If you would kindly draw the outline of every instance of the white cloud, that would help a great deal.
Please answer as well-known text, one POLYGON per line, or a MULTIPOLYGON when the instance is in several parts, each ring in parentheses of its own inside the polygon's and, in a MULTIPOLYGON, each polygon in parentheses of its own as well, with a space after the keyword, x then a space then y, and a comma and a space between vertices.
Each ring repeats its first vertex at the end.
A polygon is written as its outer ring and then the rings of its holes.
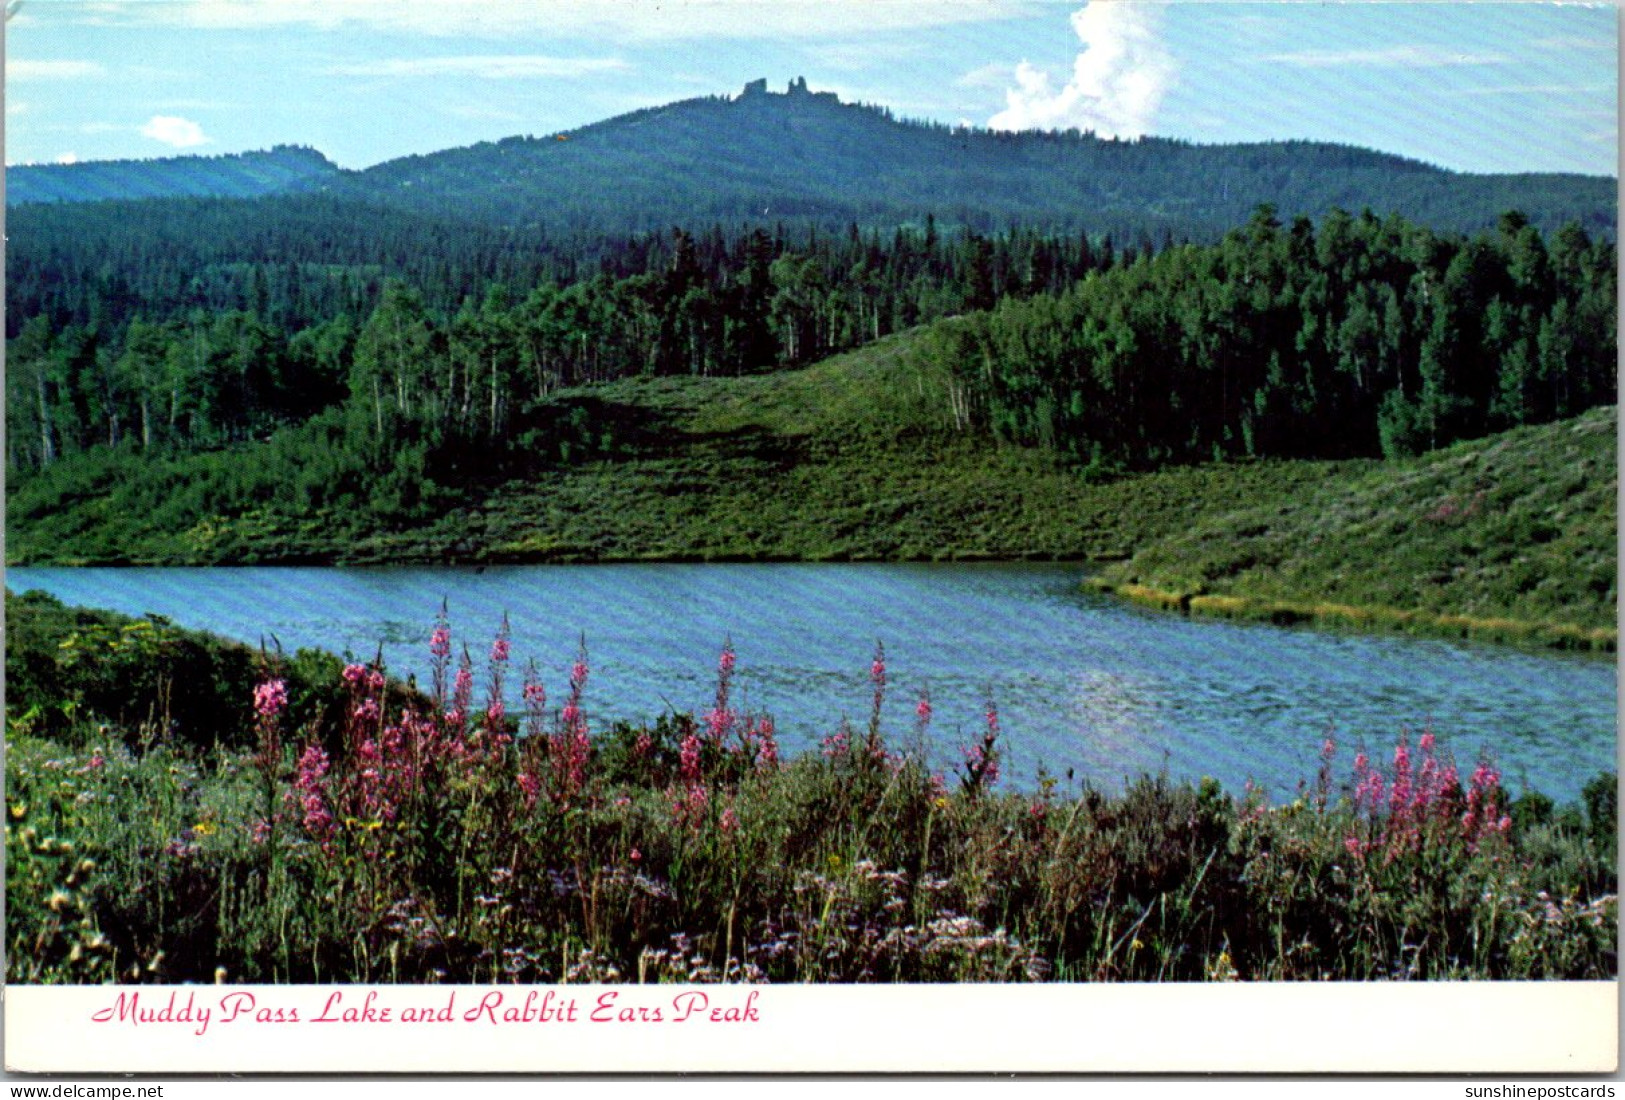
POLYGON ((93 78, 104 75, 106 70, 99 62, 76 60, 41 61, 35 60, 12 60, 7 62, 5 72, 7 82, 23 81, 70 80, 93 78))
POLYGON ((1005 64, 988 64, 960 75, 953 83, 956 87, 977 88, 1006 88, 1013 76, 1014 68, 1005 64))
POLYGON ((1042 8, 1042 0, 885 0, 686 0, 682 3, 620 0, 173 0, 162 2, 126 4, 128 21, 177 23, 197 27, 235 29, 301 25, 328 28, 348 26, 458 38, 501 38, 516 34, 564 34, 587 33, 646 39, 825 37, 844 32, 862 34, 985 21, 1042 8))
POLYGON ((54 163, 61 165, 70 165, 78 163, 79 159, 78 155, 74 151, 69 151, 61 154, 55 158, 54 163))
POLYGON ((625 61, 614 58, 577 58, 534 55, 471 55, 416 58, 394 58, 331 66, 326 71, 333 75, 369 77, 422 77, 456 75, 495 79, 516 79, 546 77, 575 77, 599 72, 623 70, 629 67, 625 61))
POLYGON ((1306 68, 1324 68, 1358 66, 1402 68, 1426 68, 1469 65, 1493 65, 1507 63, 1506 56, 1491 54, 1470 54, 1429 46, 1398 46, 1378 49, 1330 50, 1305 50, 1267 56, 1264 61, 1306 68))
POLYGON ((143 136, 178 149, 190 148, 205 144, 210 140, 204 134, 198 123, 178 116, 155 115, 139 129, 143 136))
POLYGON ((989 119, 989 128, 1002 130, 1069 129, 1091 130, 1103 136, 1138 137, 1149 129, 1165 95, 1176 79, 1176 65, 1160 39, 1163 5, 1129 0, 1092 0, 1071 15, 1071 24, 1083 46, 1075 59, 1070 81, 1056 90, 1048 73, 1023 61, 1013 73, 1018 86, 1006 91, 1006 109, 989 119))

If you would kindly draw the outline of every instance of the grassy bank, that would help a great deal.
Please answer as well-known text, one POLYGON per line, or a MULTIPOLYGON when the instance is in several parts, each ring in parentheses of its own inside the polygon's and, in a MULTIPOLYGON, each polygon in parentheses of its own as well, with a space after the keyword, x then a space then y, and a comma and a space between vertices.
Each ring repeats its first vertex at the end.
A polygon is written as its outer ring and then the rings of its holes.
POLYGON ((86 710, 53 734, 12 721, 7 756, 8 978, 26 982, 239 982, 1148 981, 1613 978, 1617 959, 1616 780, 1602 776, 1585 788, 1584 806, 1558 808, 1534 793, 1512 802, 1491 763, 1458 767, 1441 741, 1400 739, 1390 760, 1346 759, 1328 742, 1296 801, 1272 806, 1255 794, 1146 777, 1113 794, 1040 777, 1030 794, 1003 793, 1004 734, 991 708, 953 771, 933 775, 910 748, 939 720, 925 700, 889 698, 883 654, 870 669, 874 708, 863 726, 833 726, 821 753, 781 761, 769 717, 740 711, 732 695, 732 654, 724 648, 708 706, 646 726, 589 731, 590 671, 584 654, 550 697, 538 678, 517 679, 505 635, 492 640, 483 667, 452 664, 452 635, 442 624, 431 641, 431 697, 408 696, 370 666, 344 666, 325 686, 343 705, 313 709, 284 664, 267 659, 247 690, 247 721, 221 717, 212 737, 180 738, 145 723, 113 724, 86 710), (505 684, 524 702, 518 715, 501 706, 505 684))
POLYGON ((1494 641, 1608 651, 1616 649, 1617 411, 1610 407, 1564 423, 1521 430, 1435 452, 1406 462, 1351 469, 1289 493, 1266 498, 1237 498, 1201 509, 1184 529, 1159 538, 1092 578, 1091 585, 1152 606, 1194 614, 1454 635, 1494 641))

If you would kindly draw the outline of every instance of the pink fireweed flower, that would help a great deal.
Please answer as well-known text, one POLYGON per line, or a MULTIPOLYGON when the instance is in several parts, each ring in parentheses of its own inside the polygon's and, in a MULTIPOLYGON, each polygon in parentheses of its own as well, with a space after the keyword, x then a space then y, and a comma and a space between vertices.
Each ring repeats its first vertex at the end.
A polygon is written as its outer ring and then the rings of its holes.
POLYGON ((522 690, 522 698, 525 705, 526 717, 525 721, 527 734, 532 738, 543 737, 545 725, 546 691, 539 678, 533 663, 528 670, 522 690))
POLYGON ((449 659, 451 651, 451 637, 450 628, 442 622, 436 625, 432 632, 429 646, 431 657, 442 660, 449 659))
POLYGON ((823 738, 821 745, 821 751, 826 758, 835 759, 845 758, 850 752, 851 746, 851 735, 849 727, 843 722, 842 726, 834 733, 823 738))
POLYGON ((1411 797, 1412 777, 1409 746, 1403 738, 1396 746, 1394 756, 1394 772, 1390 792, 1390 811, 1396 814, 1402 814, 1408 807, 1411 797))
POLYGON ((875 651, 870 670, 870 679, 873 686, 873 691, 867 749, 869 757, 877 757, 881 756, 880 740, 880 719, 887 683, 886 665, 883 644, 877 640, 875 651))
POLYGON ((93 771, 99 770, 105 765, 106 761, 99 749, 94 751, 87 762, 87 767, 93 771))
POLYGON ((510 642, 507 636, 503 634, 499 634, 493 642, 489 660, 496 663, 508 662, 510 655, 510 642))
POLYGON ((982 744, 976 744, 964 750, 964 757, 967 773, 983 786, 990 786, 998 781, 1000 772, 997 753, 990 750, 982 744))
POLYGON ((451 710, 461 716, 469 713, 474 685, 473 671, 471 662, 465 653, 463 661, 456 672, 454 680, 451 710))
POLYGON ((775 734, 775 727, 771 717, 764 715, 757 720, 755 734, 757 745, 757 767, 770 770, 777 767, 779 760, 775 734))
POLYGON ((256 687, 254 695, 254 704, 257 715, 265 719, 274 719, 284 711, 287 705, 287 690, 285 681, 280 678, 261 683, 256 687))
POLYGON ((738 716, 730 705, 731 678, 737 661, 730 641, 725 643, 718 660, 718 673, 714 707, 705 716, 707 738, 710 742, 721 745, 733 731, 736 726, 738 716))
POLYGON ((726 807, 719 821, 720 830, 726 835, 731 833, 738 828, 739 822, 732 805, 726 807))
POLYGON ((679 794, 673 804, 673 822, 697 830, 704 822, 706 810, 709 803, 709 793, 703 784, 695 783, 679 794))
POLYGON ((922 691, 921 697, 916 707, 916 715, 921 727, 928 725, 931 719, 933 711, 928 695, 922 691))
POLYGON ((541 782, 539 778, 528 771, 518 773, 516 781, 525 797, 525 804, 527 809, 532 808, 537 800, 541 790, 541 782))
POLYGON ((701 773, 701 740, 695 732, 689 732, 680 744, 679 763, 679 777, 681 781, 692 784, 699 781, 701 773))
POLYGON ((303 823, 307 832, 318 839, 326 839, 332 828, 333 818, 326 801, 326 778, 329 768, 329 757, 319 745, 311 744, 305 750, 298 763, 294 787, 303 796, 298 800, 303 813, 303 823))
POLYGON ((347 683, 358 686, 366 679, 367 670, 363 665, 356 663, 345 665, 342 674, 343 680, 347 683))

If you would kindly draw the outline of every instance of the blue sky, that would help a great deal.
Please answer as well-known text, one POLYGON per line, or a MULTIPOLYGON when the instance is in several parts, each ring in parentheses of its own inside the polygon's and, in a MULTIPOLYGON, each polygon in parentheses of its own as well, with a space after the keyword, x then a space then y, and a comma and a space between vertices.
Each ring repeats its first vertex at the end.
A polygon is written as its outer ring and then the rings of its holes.
POLYGON ((1206 142, 1307 138, 1359 144, 1466 171, 1617 172, 1618 11, 1612 4, 1484 3, 1151 3, 1140 0, 660 0, 25 0, 6 28, 6 162, 20 163, 237 152, 285 143, 315 146, 347 168, 515 134, 557 132, 638 108, 700 95, 731 94, 757 76, 779 91, 795 75, 847 99, 886 104, 901 116, 1013 129, 1073 127, 1127 136, 1149 133, 1206 142))

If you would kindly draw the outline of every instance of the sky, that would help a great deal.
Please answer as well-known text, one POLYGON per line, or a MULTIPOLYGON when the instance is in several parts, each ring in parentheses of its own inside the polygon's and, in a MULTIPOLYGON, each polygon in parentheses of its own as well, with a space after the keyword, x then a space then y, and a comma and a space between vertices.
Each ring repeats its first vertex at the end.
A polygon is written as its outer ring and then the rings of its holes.
POLYGON ((1000 129, 1081 129, 1123 137, 1154 135, 1209 142, 1311 139, 1355 144, 1471 172, 1552 171, 1618 174, 1618 11, 1612 3, 1323 3, 1114 0, 280 0, 23 0, 5 26, 5 159, 11 164, 229 153, 289 144, 313 146, 347 168, 514 135, 556 133, 636 109, 703 95, 732 95, 760 76, 776 91, 799 75, 814 89, 888 107, 901 117, 1000 129))

